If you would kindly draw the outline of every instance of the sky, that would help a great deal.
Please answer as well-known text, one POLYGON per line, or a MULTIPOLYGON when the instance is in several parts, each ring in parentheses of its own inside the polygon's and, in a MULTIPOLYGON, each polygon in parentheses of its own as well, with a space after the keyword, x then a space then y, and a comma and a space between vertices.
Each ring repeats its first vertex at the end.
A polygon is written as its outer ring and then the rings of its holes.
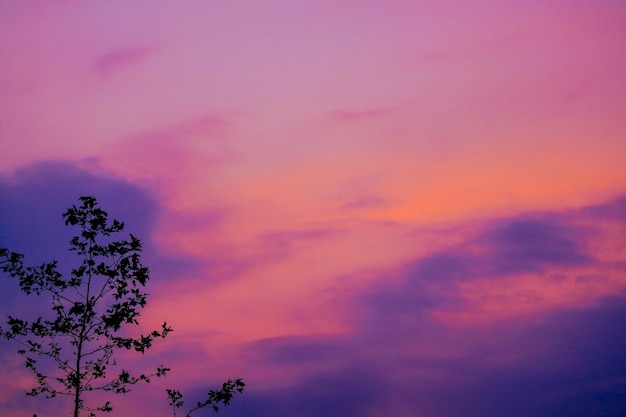
MULTIPOLYGON (((84 195, 94 195, 106 211, 144 241, 143 261, 151 270, 148 305, 141 317, 138 332, 153 329, 166 320, 175 331, 142 356, 123 353, 118 361, 138 370, 162 363, 173 369, 169 377, 114 399, 112 417, 130 415, 169 416, 164 388, 177 386, 192 404, 227 378, 244 378, 247 390, 219 415, 258 417, 468 417, 626 416, 626 9, 622 0, 328 1, 156 1, 0 0, 0 245, 24 254, 29 265, 57 259, 65 266, 77 261, 66 249, 72 231, 64 226, 61 213, 84 195)), ((2 340, 0 350, 0 416, 70 416, 69 403, 24 396, 35 380, 23 367, 15 345, 2 340)), ((44 310, 45 300, 20 297, 16 283, 2 275, 0 316, 44 310)))

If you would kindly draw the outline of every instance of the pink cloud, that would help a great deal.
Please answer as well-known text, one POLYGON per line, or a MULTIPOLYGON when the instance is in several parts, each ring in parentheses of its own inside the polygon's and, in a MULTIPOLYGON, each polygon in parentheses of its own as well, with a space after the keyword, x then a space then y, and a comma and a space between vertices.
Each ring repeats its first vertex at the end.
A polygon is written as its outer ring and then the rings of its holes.
POLYGON ((363 110, 336 110, 330 113, 330 117, 335 120, 340 121, 348 121, 365 120, 377 118, 382 117, 391 113, 398 109, 395 107, 381 107, 379 108, 375 108, 363 110))
POLYGON ((224 136, 228 126, 228 122, 225 118, 215 115, 208 115, 177 124, 130 135, 117 144, 108 147, 108 150, 99 157, 100 162, 105 168, 110 169, 132 179, 149 179, 153 181, 161 181, 160 189, 169 182, 173 182, 209 171, 216 166, 233 158, 234 154, 224 136))
POLYGON ((113 72, 125 67, 135 64, 146 59, 152 51, 148 46, 134 46, 132 47, 128 47, 116 49, 102 54, 96 57, 94 65, 97 71, 103 75, 107 76, 113 72))

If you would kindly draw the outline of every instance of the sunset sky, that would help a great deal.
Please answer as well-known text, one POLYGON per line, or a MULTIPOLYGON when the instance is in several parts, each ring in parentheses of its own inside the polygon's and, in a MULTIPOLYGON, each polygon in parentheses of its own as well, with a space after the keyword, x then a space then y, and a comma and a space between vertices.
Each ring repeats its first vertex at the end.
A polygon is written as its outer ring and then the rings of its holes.
MULTIPOLYGON (((170 416, 164 388, 177 386, 192 404, 229 377, 245 379, 247 391, 219 416, 274 417, 616 417, 626 415, 626 4, 623 0, 319 1, 289 0, 81 1, 0 0, 0 245, 25 254, 29 265, 58 258, 62 264, 74 266, 61 213, 82 195, 96 195, 103 208, 145 242, 144 261, 151 268, 150 299, 136 332, 150 330, 166 320, 175 331, 142 357, 124 354, 119 360, 136 370, 163 363, 174 369, 169 378, 114 399, 112 416, 170 416)), ((0 341, 0 416, 69 416, 71 406, 61 400, 32 399, 23 393, 35 384, 10 341, 0 341)), ((46 301, 18 297, 17 283, 1 276, 0 317, 40 308, 46 301)))

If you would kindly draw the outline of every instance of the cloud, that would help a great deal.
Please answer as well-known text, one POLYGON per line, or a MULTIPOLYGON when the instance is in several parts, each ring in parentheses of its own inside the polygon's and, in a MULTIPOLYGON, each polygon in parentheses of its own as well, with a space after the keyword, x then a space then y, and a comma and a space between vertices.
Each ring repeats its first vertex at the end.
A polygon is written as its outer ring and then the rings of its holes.
POLYGON ((517 273, 545 271, 549 266, 561 266, 574 267, 589 264, 593 261, 592 256, 583 252, 581 247, 584 240, 583 232, 572 226, 560 225, 557 219, 523 216, 494 222, 486 227, 477 238, 460 246, 438 252, 416 261, 413 266, 412 276, 417 279, 434 280, 457 280, 481 277, 500 277, 517 273))
POLYGON ((60 161, 45 161, 17 169, 11 176, 0 177, 0 229, 5 240, 3 244, 14 246, 31 253, 39 255, 51 250, 55 252, 60 244, 65 251, 66 238, 70 233, 63 223, 61 215, 71 204, 77 204, 80 195, 95 195, 99 202, 111 216, 126 221, 130 232, 148 238, 151 233, 159 207, 147 191, 122 179, 88 172, 80 168, 75 163, 60 161))
POLYGON ((593 255, 583 252, 584 232, 568 225, 560 225, 557 221, 539 217, 521 216, 487 223, 477 236, 459 245, 443 249, 419 258, 402 267, 400 273, 406 277, 407 285, 422 288, 424 284, 434 288, 446 288, 463 281, 487 278, 497 279, 521 273, 542 273, 554 266, 572 268, 593 264, 593 255))
POLYGON ((295 415, 306 417, 324 415, 350 417, 366 415, 393 415, 405 417, 420 415, 443 417, 548 417, 557 415, 618 417, 626 411, 626 391, 623 382, 626 375, 622 364, 626 361, 626 333, 622 327, 626 316, 626 296, 619 295, 601 299, 593 306, 582 309, 563 309, 549 314, 536 321, 515 320, 484 328, 446 329, 425 320, 419 328, 383 333, 377 327, 363 327, 358 334, 325 338, 297 337, 273 339, 251 344, 248 348, 257 352, 253 361, 265 361, 266 366, 292 366, 293 374, 283 373, 283 381, 265 380, 258 376, 249 382, 247 392, 222 412, 226 416, 247 415, 251 417, 271 415, 295 415), (411 331, 417 333, 413 339, 406 338, 411 331), (310 364, 306 372, 302 372, 303 363, 310 364))
POLYGON ((151 52, 151 49, 146 46, 134 46, 130 47, 120 48, 101 54, 95 58, 94 67, 101 74, 107 76, 116 71, 122 68, 139 62, 147 58, 151 52))
POLYGON ((392 113, 399 109, 396 107, 386 106, 388 107, 382 107, 363 110, 343 110, 345 109, 331 111, 329 116, 333 120, 340 122, 348 122, 372 119, 382 117, 392 113))
MULTIPOLYGON (((626 389, 622 383, 626 375, 622 364, 626 359, 626 333, 622 325, 626 317, 626 284, 623 280, 623 272, 599 273, 587 277, 590 281, 616 280, 615 285, 588 304, 561 303, 544 310, 540 304, 526 315, 507 316, 500 320, 495 315, 491 322, 469 321, 450 325, 433 313, 449 310, 459 313, 473 308, 464 291, 464 286, 485 281, 495 283, 503 281, 523 283, 529 275, 537 278, 536 285, 545 285, 547 291, 563 282, 552 282, 553 270, 559 270, 567 276, 563 280, 576 282, 581 270, 606 271, 607 265, 587 242, 596 238, 603 225, 589 220, 595 216, 616 218, 622 203, 618 201, 605 204, 557 213, 543 213, 517 216, 485 222, 479 231, 462 243, 418 258, 383 274, 368 287, 358 292, 350 299, 336 302, 352 306, 355 313, 355 332, 334 341, 343 350, 335 350, 334 360, 355 368, 385 367, 374 385, 374 391, 391 393, 371 405, 377 412, 398 415, 431 415, 439 417, 508 416, 521 417, 563 415, 580 416, 592 415, 619 416, 626 412, 626 389)), ((294 387, 294 396, 303 395, 309 387, 294 387)), ((323 348, 318 357, 321 365, 326 360, 323 348)), ((308 361, 314 360, 309 349, 308 361)), ((283 345, 282 351, 291 351, 283 345)))
POLYGON ((621 247, 618 236, 624 229, 624 222, 607 227, 605 220, 597 221, 597 215, 614 218, 621 202, 611 203, 554 213, 524 214, 501 219, 483 221, 481 226, 471 235, 460 242, 417 257, 387 271, 387 275, 374 282, 369 290, 363 293, 361 302, 364 310, 377 319, 377 325, 384 327, 397 318, 413 322, 423 316, 438 315, 441 319, 477 321, 502 319, 509 316, 590 303, 599 297, 619 291, 626 286, 622 272, 624 262, 620 259, 621 247))
POLYGON ((621 324, 626 317, 626 298, 619 296, 601 300, 597 305, 587 309, 566 309, 547 315, 540 321, 525 325, 517 323, 503 323, 484 332, 477 332, 473 338, 468 332, 457 341, 471 346, 464 356, 441 361, 437 366, 445 377, 430 384, 408 385, 416 388, 412 396, 416 401, 414 407, 441 417, 472 416, 552 416, 556 415, 583 416, 593 415, 616 416, 623 414, 626 409, 626 391, 623 385, 624 370, 620 364, 625 360, 626 335, 621 324))
POLYGON ((325 362, 331 362, 338 357, 345 356, 345 346, 331 336, 318 335, 320 336, 286 336, 260 340, 252 343, 246 347, 257 359, 257 360, 270 365, 303 365, 312 363, 317 366, 325 362))
POLYGON ((574 226, 558 224, 558 219, 542 218, 527 218, 523 217, 506 221, 502 224, 498 224, 491 230, 485 233, 481 238, 493 252, 493 260, 497 273, 506 273, 529 270, 540 271, 544 265, 556 265, 579 266, 592 262, 592 256, 583 253, 579 243, 584 238, 582 230, 577 230, 574 226))
MULTIPOLYGON (((326 307, 330 310, 351 311, 354 326, 351 332, 340 334, 278 337, 248 343, 242 355, 256 365, 248 392, 222 413, 226 416, 298 415, 304 417, 323 415, 341 415, 345 417, 376 415, 456 417, 502 416, 523 417, 547 417, 556 415, 617 417, 626 413, 626 390, 624 386, 626 354, 626 335, 623 324, 626 319, 626 285, 617 283, 617 287, 585 304, 560 303, 544 310, 540 306, 528 313, 485 322, 475 320, 449 324, 432 313, 443 310, 462 311, 472 307, 465 297, 462 286, 478 282, 524 281, 529 275, 548 288, 580 276, 581 270, 602 271, 607 265, 587 242, 597 238, 602 225, 593 221, 598 218, 615 218, 621 203, 610 203, 560 212, 527 214, 487 221, 463 242, 431 253, 383 272, 371 284, 343 292, 326 307), (282 370, 277 374, 267 372, 267 384, 263 379, 263 369, 282 370), (567 277, 553 281, 555 269, 567 277)), ((614 279, 601 272, 588 280, 614 279)))
POLYGON ((143 261, 150 268, 157 281, 174 273, 191 272, 200 266, 196 259, 170 256, 159 251, 153 241, 157 219, 161 214, 161 207, 148 190, 125 180, 102 172, 86 171, 74 163, 61 161, 46 161, 19 169, 10 176, 0 177, 0 247, 7 247, 13 251, 25 254, 26 264, 37 264, 44 261, 59 260, 61 266, 75 263, 74 255, 68 251, 68 242, 77 231, 64 225, 62 213, 73 204, 79 204, 78 198, 83 195, 94 195, 103 209, 108 212, 110 219, 118 219, 125 222, 125 233, 131 233, 141 238, 144 244, 143 261))
POLYGON ((365 196, 348 201, 341 205, 341 209, 352 210, 366 209, 373 208, 379 208, 385 204, 385 200, 380 197, 371 195, 373 196, 365 196))
POLYGON ((583 215, 589 215, 595 219, 611 220, 619 222, 626 223, 626 196, 621 196, 605 204, 585 207, 580 210, 583 215))
POLYGON ((120 142, 108 148, 106 152, 96 159, 97 163, 127 178, 153 183, 155 192, 164 189, 174 192, 178 188, 183 189, 190 186, 198 186, 197 181, 216 167, 233 159, 235 155, 224 138, 225 132, 229 125, 228 120, 222 116, 210 114, 179 123, 136 133, 123 138, 120 142))
MULTIPOLYGON (((246 415, 251 417, 272 416, 296 416, 305 417, 322 416, 353 417, 366 415, 371 412, 374 405, 384 396, 388 394, 387 390, 381 390, 381 375, 366 368, 360 367, 348 367, 308 377, 290 387, 268 390, 258 389, 266 382, 258 381, 258 386, 251 389, 249 384, 243 395, 235 398, 232 405, 219 411, 226 416, 246 415)), ((191 391, 194 397, 200 397, 203 392, 201 388, 197 388, 191 391)), ((210 415, 207 411, 206 416, 210 415)))
POLYGON ((317 243, 330 240, 341 234, 341 230, 330 227, 319 227, 317 228, 295 230, 272 230, 261 234, 258 239, 257 246, 264 254, 262 257, 266 261, 284 257, 293 254, 298 245, 309 243, 317 243))

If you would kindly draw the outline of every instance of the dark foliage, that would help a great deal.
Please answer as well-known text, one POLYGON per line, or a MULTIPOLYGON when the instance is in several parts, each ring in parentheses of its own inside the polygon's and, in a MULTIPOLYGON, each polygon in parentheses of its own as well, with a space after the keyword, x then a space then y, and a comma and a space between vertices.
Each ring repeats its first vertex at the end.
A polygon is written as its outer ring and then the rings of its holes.
MULTIPOLYGON (((33 266, 24 266, 22 255, 0 247, 0 270, 19 281, 20 288, 26 295, 48 296, 52 311, 49 317, 26 320, 10 316, 6 320, 7 327, 0 328, 0 335, 21 345, 18 353, 25 357, 25 366, 36 375, 37 385, 27 395, 35 396, 41 394, 50 399, 64 394, 73 397, 74 417, 78 417, 82 409, 88 411, 90 417, 95 417, 95 411, 109 412, 113 410, 109 401, 94 407, 85 405, 83 393, 99 390, 120 394, 129 392, 132 385, 165 375, 170 369, 161 365, 151 373, 132 374, 129 370, 116 368, 115 352, 119 350, 133 350, 143 354, 158 339, 166 337, 172 330, 165 322, 161 328, 136 338, 125 337, 121 330, 129 325, 137 325, 141 310, 146 304, 147 294, 144 289, 149 279, 149 269, 142 265, 140 257, 142 249, 141 241, 131 234, 126 240, 115 240, 112 236, 123 231, 125 224, 116 220, 109 222, 107 213, 99 207, 95 197, 83 196, 79 207, 71 206, 63 215, 66 225, 78 227, 81 232, 70 240, 70 248, 82 261, 66 278, 58 270, 56 261, 33 266), (44 373, 39 363, 42 359, 55 365, 56 370, 50 374, 44 373)), ((245 383, 239 380, 225 382, 221 390, 209 391, 207 400, 199 403, 187 415, 199 408, 210 406, 217 411, 217 404, 228 405, 234 392, 242 392, 245 383)), ((174 410, 182 405, 182 394, 176 390, 166 390, 174 410)))

